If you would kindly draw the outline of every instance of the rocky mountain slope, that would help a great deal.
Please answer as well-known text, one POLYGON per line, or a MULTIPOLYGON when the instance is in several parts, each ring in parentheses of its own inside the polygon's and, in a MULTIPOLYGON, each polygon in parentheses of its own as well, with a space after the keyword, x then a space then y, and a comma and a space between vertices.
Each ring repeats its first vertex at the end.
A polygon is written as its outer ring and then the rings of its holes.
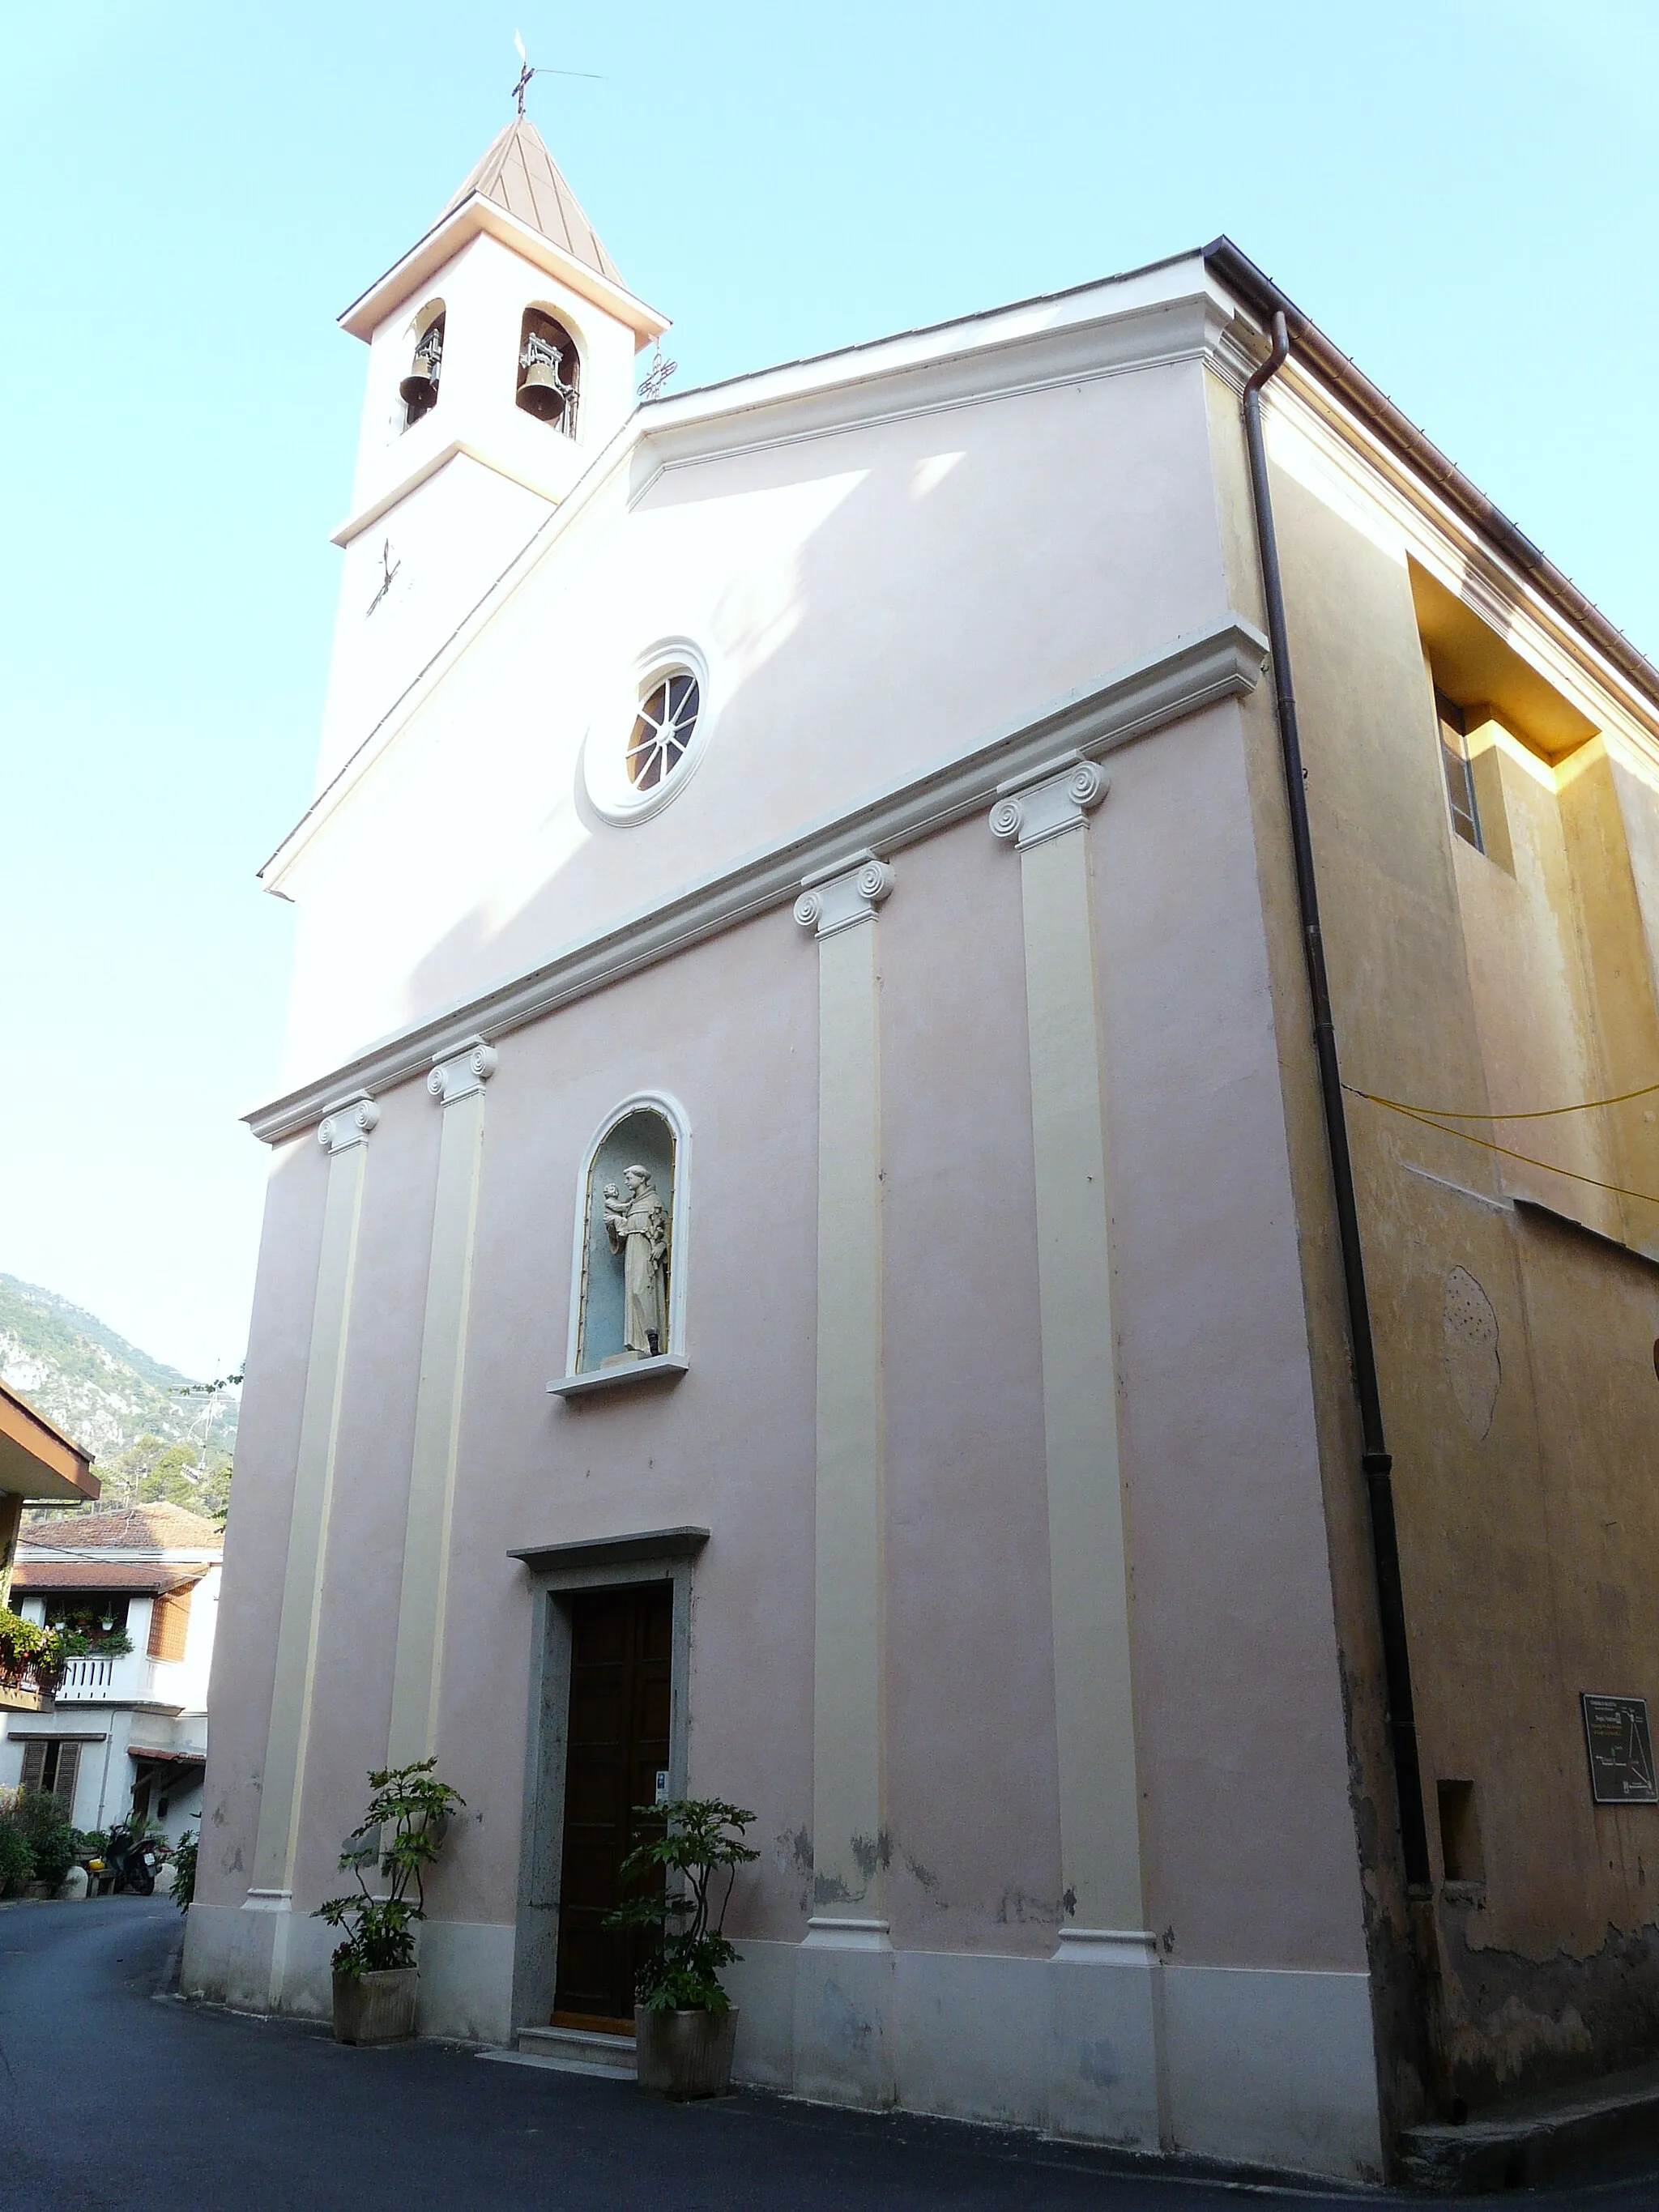
MULTIPOLYGON (((173 1395, 191 1380, 149 1357, 90 1314, 42 1288, 0 1273, 0 1377, 82 1446, 106 1462, 143 1437, 202 1446, 205 1409, 203 1400, 173 1395)), ((234 1439, 236 1409, 234 1392, 213 1401, 212 1446, 228 1452, 234 1439)))

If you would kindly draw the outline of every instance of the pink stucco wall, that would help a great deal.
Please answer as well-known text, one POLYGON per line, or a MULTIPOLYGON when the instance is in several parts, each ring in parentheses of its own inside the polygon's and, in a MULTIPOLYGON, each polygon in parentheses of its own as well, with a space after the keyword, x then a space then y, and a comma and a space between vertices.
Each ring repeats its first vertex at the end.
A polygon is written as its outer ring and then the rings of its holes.
MULTIPOLYGON (((432 1009, 1008 723, 1225 611, 1200 367, 1187 363, 700 464, 661 477, 634 511, 599 501, 502 612, 298 872, 307 943, 296 991, 312 1054, 432 1009), (614 830, 571 797, 585 723, 584 655, 622 604, 640 631, 704 634, 728 665, 716 739, 682 795, 653 822, 614 830)), ((803 1932, 811 1802, 818 954, 783 907, 505 1037, 488 1091, 443 1670, 441 1759, 469 1803, 430 1899, 442 1918, 510 1923, 517 1892, 532 1625, 527 1576, 508 1550, 690 1522, 712 1531, 696 1571, 690 1696, 691 1784, 754 1806, 763 1856, 739 1890, 733 1925, 753 1936, 803 1932), (583 1152, 617 1101, 641 1088, 672 1092, 691 1124, 687 1376, 675 1384, 571 1404, 544 1392, 564 1367, 574 1212, 583 1152)), ((1240 714, 1224 706, 1126 748, 1090 829, 1100 968, 1149 1913, 1176 1964, 1364 1966, 1298 1259, 1240 714)), ((1047 1954, 1058 1920, 1057 1786, 1019 861, 977 816, 902 854, 880 919, 890 1911, 898 1948, 1047 1954)), ((319 1898, 385 1741, 441 1110, 414 1081, 387 1093, 370 1144, 295 1905, 319 1898)), ((326 1162, 298 1140, 273 1184, 229 1562, 242 1624, 216 1689, 214 1786, 247 1862, 326 1162)), ((225 1851, 204 1893, 238 1901, 225 1851)))

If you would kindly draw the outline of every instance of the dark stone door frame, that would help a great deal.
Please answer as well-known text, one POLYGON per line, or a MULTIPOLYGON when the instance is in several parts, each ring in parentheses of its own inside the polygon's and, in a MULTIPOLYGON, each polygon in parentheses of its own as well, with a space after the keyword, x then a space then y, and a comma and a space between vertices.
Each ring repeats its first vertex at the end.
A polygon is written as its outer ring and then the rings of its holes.
POLYGON ((546 2025, 552 2012, 556 1979, 559 1890, 563 1836, 571 1642, 570 1597, 576 1593, 619 1589, 645 1582, 672 1584, 669 1789, 672 1796, 685 1794, 688 1766, 688 1692, 693 1571, 697 1557, 708 1540, 708 1529, 681 1527, 564 1545, 513 1551, 532 1577, 533 1601, 522 1833, 513 1991, 513 2031, 546 2025))

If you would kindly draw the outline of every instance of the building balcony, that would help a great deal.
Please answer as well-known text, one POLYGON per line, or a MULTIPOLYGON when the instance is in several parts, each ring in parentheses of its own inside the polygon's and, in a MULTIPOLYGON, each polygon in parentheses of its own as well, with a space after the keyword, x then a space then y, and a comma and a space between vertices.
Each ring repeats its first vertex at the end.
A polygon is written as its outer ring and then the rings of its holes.
POLYGON ((139 1651, 115 1656, 91 1656, 68 1660, 54 1698, 55 1705, 159 1704, 176 1711, 183 1707, 182 1668, 174 1662, 153 1660, 139 1651))

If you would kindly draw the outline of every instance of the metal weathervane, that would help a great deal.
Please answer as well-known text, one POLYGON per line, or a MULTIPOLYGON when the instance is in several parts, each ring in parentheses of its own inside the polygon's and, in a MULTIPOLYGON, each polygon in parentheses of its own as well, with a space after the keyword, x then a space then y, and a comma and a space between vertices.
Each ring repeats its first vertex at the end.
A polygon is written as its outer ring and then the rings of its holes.
POLYGON ((597 73, 538 68, 531 65, 520 33, 515 30, 514 42, 520 61, 520 73, 514 88, 518 116, 521 118, 526 115, 526 96, 530 82, 538 75, 550 74, 597 82, 608 81, 597 73))

